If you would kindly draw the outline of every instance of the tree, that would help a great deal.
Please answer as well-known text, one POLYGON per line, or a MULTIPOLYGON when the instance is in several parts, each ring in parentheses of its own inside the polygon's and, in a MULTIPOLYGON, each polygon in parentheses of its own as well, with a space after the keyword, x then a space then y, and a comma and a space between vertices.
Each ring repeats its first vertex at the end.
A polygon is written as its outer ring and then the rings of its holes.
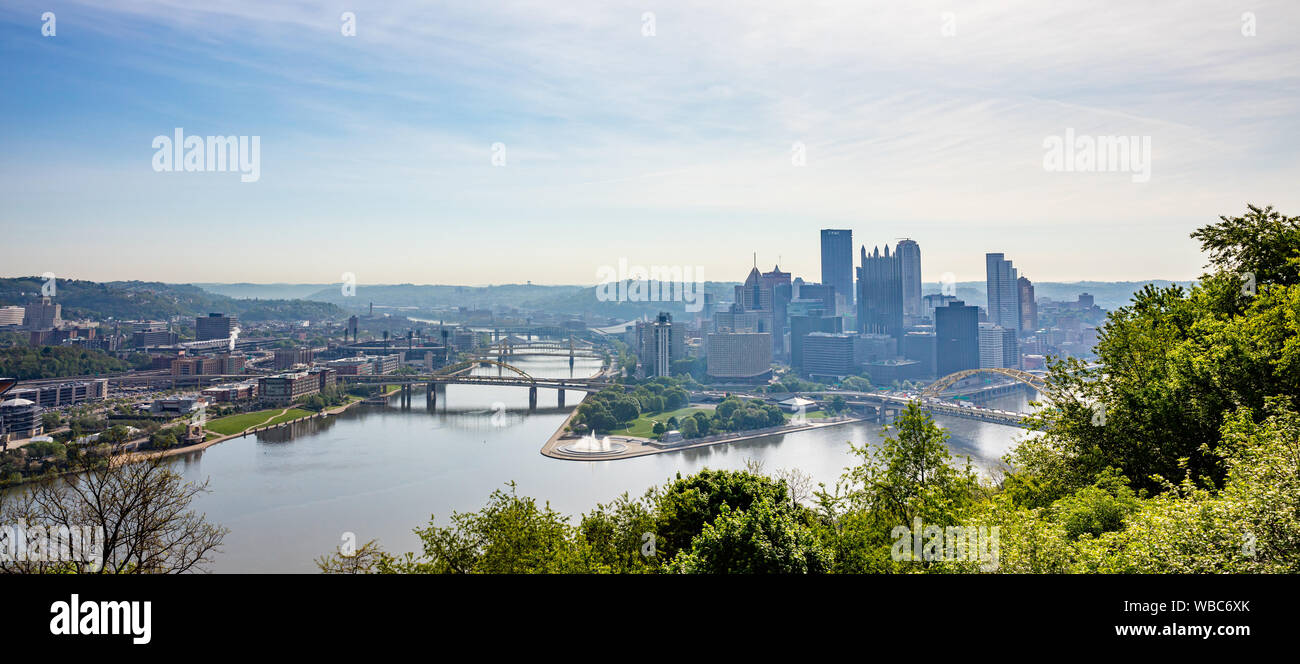
POLYGON ((748 472, 711 470, 706 469, 685 478, 679 477, 665 486, 659 494, 655 528, 658 550, 669 559, 679 551, 689 548, 691 540, 709 523, 719 516, 724 505, 733 510, 745 510, 756 501, 765 499, 777 506, 788 506, 790 502, 787 487, 781 482, 748 472))
POLYGON ((683 419, 680 428, 680 432, 684 438, 693 438, 699 436, 699 429, 698 420, 693 417, 687 417, 683 419))
POLYGON ((453 512, 449 526, 441 527, 430 521, 429 527, 415 530, 423 544, 422 555, 407 554, 403 557, 383 556, 376 566, 379 572, 388 573, 584 573, 605 571, 586 541, 576 536, 576 531, 567 518, 551 509, 549 505, 539 507, 534 499, 518 496, 513 481, 509 491, 496 490, 491 495, 487 506, 476 512, 453 512))
POLYGON ((898 526, 909 526, 919 517, 926 526, 955 526, 978 497, 979 483, 968 458, 964 468, 954 468, 946 443, 948 435, 913 401, 907 407, 879 445, 850 445, 853 453, 862 459, 862 464, 848 468, 833 492, 823 488, 815 493, 823 525, 822 536, 832 550, 836 571, 853 573, 898 571, 897 563, 890 558, 891 530, 898 526))
POLYGON ((734 510, 724 503, 717 518, 704 526, 702 532, 692 540, 689 551, 680 551, 671 562, 671 570, 680 573, 736 573, 755 574, 762 573, 793 574, 826 573, 831 569, 831 556, 808 527, 795 520, 790 511, 773 504, 767 497, 751 504, 746 510, 734 510))
POLYGON ((27 493, 0 506, 0 522, 38 524, 50 528, 80 528, 86 525, 98 532, 102 543, 102 564, 97 568, 89 562, 66 563, 0 561, 0 570, 7 572, 73 571, 111 573, 181 573, 205 569, 228 531, 189 509, 194 497, 207 490, 207 484, 186 483, 163 457, 141 458, 121 455, 107 459, 87 456, 82 459, 77 470, 54 481, 33 483, 27 493))
POLYGON ((1236 217, 1220 216, 1220 222, 1197 229, 1190 236, 1201 242, 1202 250, 1210 254, 1210 264, 1220 271, 1240 276, 1247 272, 1253 273, 1257 283, 1275 283, 1291 286, 1300 282, 1300 217, 1286 217, 1268 206, 1263 209, 1249 204, 1247 214, 1236 217))
POLYGON ((375 540, 370 540, 351 553, 345 553, 341 546, 334 554, 317 558, 315 562, 321 572, 327 574, 367 574, 374 573, 386 555, 375 540))
POLYGON ((1043 492, 1041 500, 1051 501, 1093 483, 1105 469, 1114 468, 1132 481, 1134 488, 1155 491, 1163 488, 1153 477, 1176 477, 1186 472, 1221 482, 1227 469, 1216 451, 1225 417, 1243 405, 1260 414, 1268 396, 1286 396, 1294 407, 1300 407, 1300 301, 1300 263, 1292 262, 1300 253, 1300 232, 1296 231, 1297 220, 1253 207, 1245 217, 1229 218, 1193 232, 1220 271, 1205 275, 1191 290, 1148 286, 1136 294, 1131 304, 1112 312, 1099 334, 1097 353, 1101 369, 1093 370, 1076 361, 1054 362, 1047 378, 1049 407, 1034 423, 1047 434, 1022 444, 1009 459, 1018 472, 1034 476, 1043 492), (1245 289, 1239 271, 1253 271, 1256 276, 1256 290, 1245 289), (1105 411, 1104 425, 1093 415, 1105 411))

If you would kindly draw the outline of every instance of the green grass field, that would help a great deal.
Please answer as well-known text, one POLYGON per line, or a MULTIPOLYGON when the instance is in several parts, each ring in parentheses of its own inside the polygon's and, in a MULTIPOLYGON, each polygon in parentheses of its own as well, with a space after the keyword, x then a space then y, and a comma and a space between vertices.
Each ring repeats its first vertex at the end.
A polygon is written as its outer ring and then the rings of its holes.
POLYGON ((711 409, 695 407, 689 407, 650 415, 643 415, 634 421, 626 428, 611 431, 611 435, 627 435, 641 437, 651 437, 654 421, 663 421, 666 427, 669 418, 677 417, 679 421, 685 416, 701 411, 711 414, 711 409))
MULTIPOLYGON (((624 435, 640 437, 652 437, 652 429, 655 421, 662 421, 666 424, 669 418, 676 416, 680 422, 684 416, 689 416, 696 412, 705 412, 711 415, 712 409, 696 407, 689 407, 681 409, 650 415, 643 415, 631 423, 628 427, 611 431, 609 435, 624 435)), ((829 416, 823 411, 820 410, 806 413, 805 418, 809 420, 823 419, 829 416)), ((785 418, 788 423, 792 417, 792 413, 784 413, 785 418)))
POLYGON ((205 428, 211 431, 224 435, 231 435, 239 433, 251 428, 277 424, 313 414, 311 412, 294 408, 292 408, 280 416, 281 409, 272 409, 239 414, 220 418, 208 422, 205 428))

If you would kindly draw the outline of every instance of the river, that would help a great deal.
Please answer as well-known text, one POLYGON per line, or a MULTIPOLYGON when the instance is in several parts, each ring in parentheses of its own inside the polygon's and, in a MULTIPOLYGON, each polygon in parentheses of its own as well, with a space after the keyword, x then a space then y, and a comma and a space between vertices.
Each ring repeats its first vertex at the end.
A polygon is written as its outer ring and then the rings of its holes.
MULTIPOLYGON (((208 480, 210 492, 196 499, 194 508, 230 530, 211 569, 217 572, 315 572, 314 558, 333 551, 345 533, 354 533, 359 544, 374 538, 389 552, 418 551, 419 541, 411 530, 428 524, 431 514, 443 526, 452 511, 476 510, 484 505, 491 491, 514 481, 519 491, 574 517, 627 491, 636 495, 675 476, 704 468, 743 469, 748 458, 763 462, 765 471, 796 467, 830 486, 851 461, 847 441, 875 440, 880 426, 863 422, 705 448, 606 462, 574 462, 543 457, 538 450, 564 419, 553 390, 539 390, 539 412, 527 412, 527 388, 452 384, 440 395, 436 413, 427 412, 423 393, 415 393, 411 410, 402 410, 395 395, 386 406, 359 405, 338 416, 232 440, 173 459, 177 469, 192 481, 208 480)), ((1021 429, 963 419, 939 418, 939 423, 951 431, 950 445, 956 455, 970 455, 980 468, 990 468, 1025 432, 1021 429)), ((510 361, 536 376, 568 376, 568 358, 517 358, 510 361)), ((995 408, 1025 410, 1028 399, 1013 395, 989 404, 995 408)), ((572 375, 589 376, 598 369, 599 361, 578 359, 572 375)), ((575 407, 580 393, 568 392, 567 407, 575 407)))

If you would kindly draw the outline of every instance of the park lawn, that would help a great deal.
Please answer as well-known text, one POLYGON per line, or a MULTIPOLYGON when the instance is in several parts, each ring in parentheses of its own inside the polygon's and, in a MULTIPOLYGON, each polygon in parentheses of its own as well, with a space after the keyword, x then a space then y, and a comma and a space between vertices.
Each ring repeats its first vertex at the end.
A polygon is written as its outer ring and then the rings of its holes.
POLYGON ((282 415, 277 416, 268 421, 266 426, 272 426, 300 418, 316 414, 315 412, 301 409, 294 408, 289 410, 282 415))
POLYGON ((215 419, 207 423, 205 429, 224 435, 231 435, 243 432, 250 428, 258 427, 293 419, 311 414, 310 412, 298 409, 291 409, 283 415, 278 415, 283 409, 270 409, 266 410, 238 414, 215 419))
POLYGON ((663 421, 667 427, 667 421, 672 417, 677 417, 679 421, 685 416, 689 416, 696 412, 702 412, 711 413, 712 408, 688 407, 671 411, 641 416, 632 422, 625 428, 611 431, 610 435, 627 435, 639 437, 651 437, 653 425, 657 421, 663 421))
MULTIPOLYGON (((829 417, 827 413, 821 410, 809 412, 805 412, 805 419, 811 420, 816 419, 823 419, 829 417)), ((789 422, 793 417, 794 413, 784 413, 786 421, 789 422)))

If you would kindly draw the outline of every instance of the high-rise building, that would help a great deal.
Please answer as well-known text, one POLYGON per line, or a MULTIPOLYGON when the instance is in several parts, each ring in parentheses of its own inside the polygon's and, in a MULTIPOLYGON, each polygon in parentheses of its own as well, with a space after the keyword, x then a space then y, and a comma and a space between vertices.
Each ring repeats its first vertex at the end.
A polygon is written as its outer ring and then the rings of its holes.
POLYGON ((901 264, 896 254, 891 256, 887 244, 883 256, 877 246, 872 254, 867 254, 864 245, 861 249, 862 266, 858 268, 857 299, 857 328, 859 332, 889 335, 899 339, 904 332, 901 264))
POLYGON ((940 294, 927 294, 922 297, 924 317, 933 321, 934 317, 934 310, 939 307, 946 306, 951 302, 957 300, 957 296, 940 294))
POLYGON ((207 317, 196 317, 196 341, 203 341, 230 338, 237 326, 237 316, 227 316, 221 313, 209 313, 207 317))
POLYGON ((60 328, 62 323, 61 314, 61 305, 52 303, 50 297, 43 297, 41 301, 26 306, 24 311, 23 326, 30 330, 43 330, 60 328))
POLYGON ((803 372, 812 377, 839 378, 854 374, 854 335, 839 333, 815 332, 809 334, 803 341, 803 372))
POLYGON ((802 367, 803 361, 803 342, 809 334, 817 332, 830 333, 837 333, 842 332, 843 318, 836 316, 824 315, 826 316, 794 316, 790 317, 791 365, 797 367, 802 367))
POLYGON ((1021 323, 1020 328, 1020 333, 1025 336, 1033 334, 1038 329, 1037 316, 1037 307, 1033 283, 1025 277, 1021 276, 1017 281, 1020 304, 1021 323))
POLYGON ((757 379, 769 375, 771 368, 771 335, 767 333, 712 333, 707 336, 707 375, 713 378, 727 378, 747 380, 757 379))
POLYGON ((1017 284, 1018 278, 1017 271, 1013 266, 1011 261, 1005 259, 1003 253, 986 253, 986 272, 987 310, 988 321, 1004 328, 1013 330, 1018 337, 1021 327, 1020 297, 1017 284))
POLYGON ((1019 368, 1019 362, 1018 339, 1014 330, 1003 328, 992 323, 979 323, 979 340, 980 368, 1019 368))
POLYGON ((670 314, 662 312, 657 315, 655 322, 638 322, 636 326, 636 350, 642 374, 646 376, 670 376, 672 362, 685 357, 685 326, 681 323, 674 323, 670 314))
POLYGON ((925 313, 921 299, 922 293, 921 270, 921 256, 918 243, 910 239, 904 239, 897 244, 895 254, 900 263, 904 319, 915 322, 924 317, 925 313))
POLYGON ((836 290, 834 286, 822 283, 806 283, 800 278, 794 281, 795 287, 793 291, 793 298, 804 301, 819 300, 824 304, 824 315, 832 316, 837 314, 836 303, 836 290))
POLYGON ((852 248, 852 230, 824 229, 821 232, 821 283, 832 286, 837 294, 843 296, 846 306, 854 305, 854 272, 852 248))
POLYGON ((303 348, 282 348, 274 350, 273 361, 273 369, 277 371, 283 371, 291 368, 299 364, 311 364, 314 359, 314 354, 311 348, 301 347, 303 348))
POLYGON ((900 345, 900 352, 905 359, 914 360, 920 363, 920 370, 923 378, 934 378, 936 369, 936 336, 934 332, 914 331, 908 333, 904 336, 900 345))
POLYGON ((979 368, 980 362, 978 316, 978 307, 966 305, 962 300, 956 300, 943 307, 936 308, 935 313, 936 353, 936 375, 940 377, 963 370, 979 368))

